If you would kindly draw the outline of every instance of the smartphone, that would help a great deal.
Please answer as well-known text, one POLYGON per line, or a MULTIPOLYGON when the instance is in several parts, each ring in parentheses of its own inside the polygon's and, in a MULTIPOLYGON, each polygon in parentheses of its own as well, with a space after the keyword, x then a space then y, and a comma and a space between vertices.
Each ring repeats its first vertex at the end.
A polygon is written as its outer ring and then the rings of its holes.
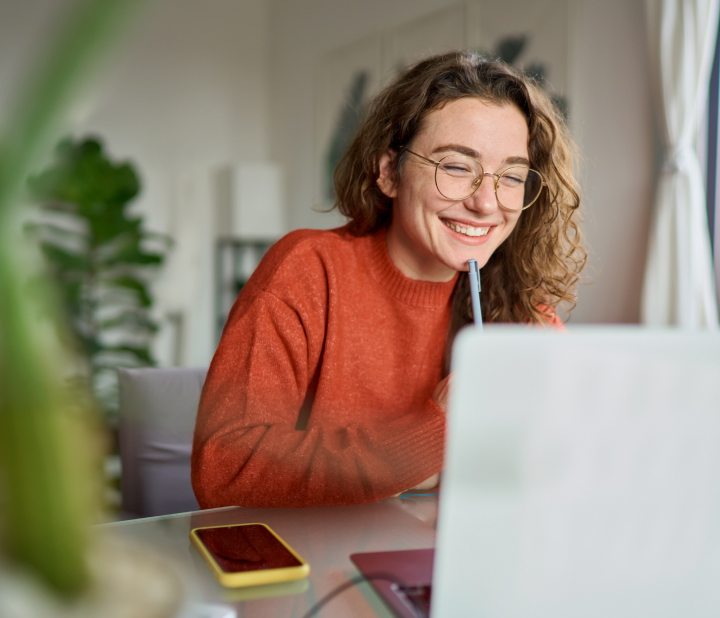
POLYGON ((291 581, 308 577, 310 570, 308 563, 272 530, 268 525, 258 523, 196 528, 190 531, 190 540, 205 560, 214 576, 224 586, 233 588, 291 581))

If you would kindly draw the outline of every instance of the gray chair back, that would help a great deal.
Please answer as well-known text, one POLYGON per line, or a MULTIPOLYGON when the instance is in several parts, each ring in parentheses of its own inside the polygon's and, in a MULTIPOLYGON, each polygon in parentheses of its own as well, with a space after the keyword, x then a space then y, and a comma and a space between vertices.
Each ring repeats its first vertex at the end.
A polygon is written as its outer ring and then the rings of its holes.
POLYGON ((122 467, 121 480, 121 508, 125 516, 144 517, 199 510, 190 482, 190 460, 195 420, 201 392, 207 370, 202 368, 143 368, 139 369, 118 369, 119 391, 119 442, 122 467))

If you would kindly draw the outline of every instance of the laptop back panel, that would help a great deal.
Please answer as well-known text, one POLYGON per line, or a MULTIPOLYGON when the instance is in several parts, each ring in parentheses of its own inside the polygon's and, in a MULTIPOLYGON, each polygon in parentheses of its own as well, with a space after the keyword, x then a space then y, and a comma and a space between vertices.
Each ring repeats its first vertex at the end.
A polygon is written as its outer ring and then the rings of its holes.
POLYGON ((635 328, 587 328, 561 334, 524 328, 496 327, 479 334, 469 329, 459 335, 454 352, 446 468, 444 472, 433 588, 432 618, 472 615, 514 617, 716 616, 720 610, 720 441, 720 334, 664 332, 635 328))

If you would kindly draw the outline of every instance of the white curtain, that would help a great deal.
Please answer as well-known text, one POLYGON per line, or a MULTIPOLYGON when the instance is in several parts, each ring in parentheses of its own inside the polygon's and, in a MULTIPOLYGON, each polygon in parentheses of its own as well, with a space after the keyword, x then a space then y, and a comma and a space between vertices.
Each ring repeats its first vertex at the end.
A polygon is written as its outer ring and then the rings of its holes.
POLYGON ((641 307, 642 320, 646 325, 718 329, 718 316, 706 208, 704 183, 696 148, 698 123, 706 107, 709 79, 718 25, 719 0, 646 0, 651 67, 656 96, 660 103, 660 118, 664 133, 665 161, 659 180, 653 221, 650 236, 641 307))

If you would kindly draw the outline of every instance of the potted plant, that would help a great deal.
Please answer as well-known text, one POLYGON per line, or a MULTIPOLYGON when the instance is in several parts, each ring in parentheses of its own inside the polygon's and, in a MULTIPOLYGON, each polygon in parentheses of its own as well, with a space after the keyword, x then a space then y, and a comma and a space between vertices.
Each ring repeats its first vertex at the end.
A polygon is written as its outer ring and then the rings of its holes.
POLYGON ((98 138, 75 140, 66 138, 56 146, 52 163, 40 173, 29 178, 29 186, 31 197, 41 203, 38 219, 28 226, 39 242, 61 295, 63 308, 73 337, 70 344, 78 347, 78 352, 89 361, 88 379, 110 423, 117 410, 117 389, 114 368, 118 366, 147 366, 155 364, 150 348, 151 338, 158 328, 151 312, 153 300, 148 283, 149 273, 162 264, 169 238, 146 231, 142 217, 131 212, 130 205, 140 190, 140 181, 134 166, 128 162, 116 163, 110 159, 98 138))

